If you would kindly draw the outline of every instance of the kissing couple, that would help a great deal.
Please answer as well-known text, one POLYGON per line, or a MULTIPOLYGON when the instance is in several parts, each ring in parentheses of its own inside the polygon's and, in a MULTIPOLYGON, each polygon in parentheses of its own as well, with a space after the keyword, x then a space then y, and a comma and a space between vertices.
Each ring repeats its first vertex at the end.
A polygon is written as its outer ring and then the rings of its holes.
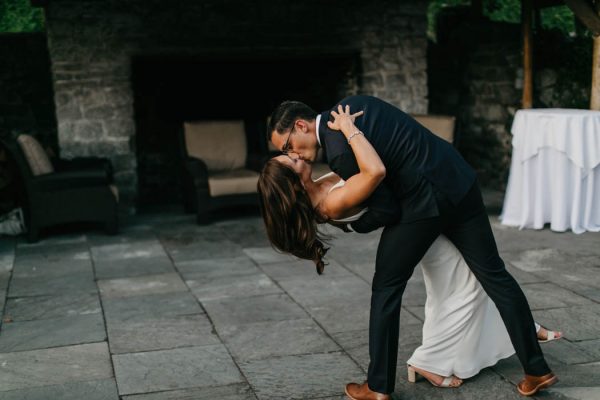
POLYGON ((352 96, 342 100, 331 109, 320 114, 301 102, 287 101, 278 106, 271 116, 268 128, 269 139, 283 154, 268 161, 261 173, 258 184, 261 211, 269 239, 276 249, 314 262, 319 274, 323 273, 326 250, 317 224, 329 223, 346 230, 365 233, 384 227, 377 250, 375 272, 373 277, 369 327, 369 365, 366 383, 347 383, 345 393, 353 400, 389 400, 395 386, 399 331, 399 318, 403 292, 417 264, 421 262, 427 294, 422 344, 407 362, 408 378, 413 383, 419 374, 436 387, 454 388, 481 370, 516 352, 526 375, 516 388, 522 395, 530 396, 558 381, 546 363, 539 343, 560 338, 561 333, 547 330, 534 322, 526 297, 500 258, 474 171, 451 144, 439 138, 399 109, 377 98, 368 96, 352 96), (311 180, 312 162, 316 159, 319 148, 323 149, 332 172, 316 180, 311 180))

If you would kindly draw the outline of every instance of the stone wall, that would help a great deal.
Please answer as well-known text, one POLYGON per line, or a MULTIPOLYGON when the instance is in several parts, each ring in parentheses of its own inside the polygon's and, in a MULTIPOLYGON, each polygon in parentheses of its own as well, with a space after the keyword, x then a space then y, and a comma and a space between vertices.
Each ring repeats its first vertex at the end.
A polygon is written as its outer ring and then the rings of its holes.
POLYGON ((37 137, 44 146, 56 150, 56 121, 46 37, 44 34, 25 34, 5 33, 0 35, 0 134, 10 134, 27 133, 37 137))
POLYGON ((430 113, 455 115, 457 119, 458 147, 462 155, 477 171, 480 182, 485 186, 502 189, 505 184, 510 163, 511 149, 510 125, 514 114, 520 105, 521 95, 520 82, 518 77, 521 60, 520 26, 515 24, 494 23, 488 20, 470 17, 468 8, 446 9, 438 21, 437 42, 430 44, 429 69, 430 113))
MULTIPOLYGON (((510 131, 515 112, 521 107, 522 89, 522 51, 521 26, 517 24, 498 23, 482 18, 471 17, 469 8, 456 7, 443 10, 438 21, 437 42, 429 45, 428 63, 429 91, 429 113, 457 115, 459 140, 458 148, 468 162, 477 170, 480 182, 487 187, 503 190, 507 182, 512 150, 510 131)), ((587 108, 589 103, 591 52, 592 44, 589 38, 568 38, 558 32, 537 31, 534 40, 534 107, 587 108)))
POLYGON ((314 57, 320 54, 358 53, 361 61, 357 92, 379 96, 409 112, 427 113, 426 28, 426 1, 400 2, 394 0, 356 1, 316 1, 288 2, 273 0, 249 3, 239 0, 183 0, 168 2, 161 0, 84 0, 52 0, 46 8, 47 31, 55 94, 59 144, 63 156, 97 155, 111 157, 116 171, 115 177, 125 206, 132 210, 136 203, 137 188, 134 111, 131 78, 132 57, 142 55, 190 55, 208 58, 227 55, 243 56, 304 55, 314 57))

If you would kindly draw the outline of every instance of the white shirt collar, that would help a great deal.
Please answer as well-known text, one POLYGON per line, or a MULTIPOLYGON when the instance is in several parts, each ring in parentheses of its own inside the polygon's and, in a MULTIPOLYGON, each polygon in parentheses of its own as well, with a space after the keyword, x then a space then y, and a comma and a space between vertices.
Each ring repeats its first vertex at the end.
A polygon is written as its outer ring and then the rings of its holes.
POLYGON ((321 116, 319 113, 316 118, 316 134, 318 143, 320 147, 322 147, 321 145, 319 132, 319 128, 321 116))

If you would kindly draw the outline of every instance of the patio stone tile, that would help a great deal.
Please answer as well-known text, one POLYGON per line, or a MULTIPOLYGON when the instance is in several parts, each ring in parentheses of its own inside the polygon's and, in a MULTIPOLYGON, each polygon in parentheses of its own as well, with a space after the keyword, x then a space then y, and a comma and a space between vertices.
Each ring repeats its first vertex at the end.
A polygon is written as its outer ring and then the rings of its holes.
POLYGON ((533 249, 529 249, 518 252, 504 252, 501 254, 504 260, 520 270, 526 272, 537 274, 546 274, 552 269, 548 263, 552 259, 560 256, 559 251, 555 248, 535 248, 533 249))
POLYGON ((195 241, 193 246, 177 247, 171 247, 168 250, 172 258, 176 263, 184 261, 189 261, 203 259, 230 258, 235 257, 240 257, 244 255, 241 246, 227 239, 205 238, 207 239, 195 241))
POLYGON ((5 314, 10 315, 13 321, 22 321, 44 319, 52 319, 70 316, 80 315, 97 314, 102 312, 98 294, 96 293, 88 293, 76 292, 69 294, 63 294, 59 296, 46 296, 26 297, 12 298, 8 299, 5 314))
POLYGON ((351 249, 339 248, 334 245, 329 251, 328 256, 359 276, 367 282, 371 283, 375 270, 375 259, 376 252, 366 248, 364 251, 356 251, 356 249, 351 249))
POLYGON ((260 265, 260 269, 268 275, 276 280, 280 278, 288 279, 291 278, 301 278, 313 280, 318 279, 328 279, 332 277, 350 277, 354 276, 352 272, 349 271, 333 259, 327 260, 327 264, 322 275, 320 277, 316 272, 315 264, 312 261, 296 259, 288 262, 265 263, 260 265))
POLYGON ((232 297, 246 297, 256 295, 264 295, 269 294, 282 293, 282 290, 265 274, 260 273, 258 274, 215 278, 208 280, 201 278, 198 280, 186 280, 186 283, 193 293, 200 301, 204 301, 232 297))
POLYGON ((577 342, 575 343, 577 347, 581 349, 594 358, 594 361, 600 361, 600 339, 593 340, 589 340, 577 342))
POLYGON ((227 326, 217 330, 236 360, 246 361, 278 356, 339 351, 339 347, 327 336, 323 330, 310 319, 294 320, 227 326))
POLYGON ((245 218, 241 224, 240 220, 232 221, 225 221, 217 223, 223 230, 226 236, 231 240, 239 244, 243 247, 251 247, 270 246, 262 218, 245 218))
POLYGON ((538 283, 534 284, 529 284, 521 286, 528 300, 531 309, 534 310, 544 309, 565 307, 590 304, 593 304, 593 302, 568 290, 559 287, 551 283, 538 283))
POLYGON ((501 244, 498 248, 503 252, 518 252, 536 249, 555 249, 558 251, 582 255, 591 255, 598 254, 597 241, 598 234, 590 232, 579 234, 575 234, 571 232, 564 232, 560 233, 554 232, 549 229, 538 230, 528 229, 519 230, 518 228, 502 226, 497 218, 491 221, 493 231, 497 242, 501 244))
POLYGON ((3 236, 2 240, 0 243, 0 255, 10 254, 14 253, 16 246, 17 239, 13 237, 3 236))
POLYGON ((403 306, 404 309, 421 321, 425 320, 424 310, 424 306, 407 306, 405 307, 403 306))
POLYGON ((331 303, 342 304, 347 301, 353 304, 362 303, 370 306, 371 291, 371 287, 361 279, 355 276, 341 277, 332 277, 320 276, 315 273, 305 277, 279 278, 278 282, 290 295, 293 298, 305 307, 316 306, 321 306, 331 303))
POLYGON ((41 260, 22 262, 16 261, 13 272, 13 278, 33 278, 58 277, 69 276, 75 274, 87 274, 93 279, 93 270, 91 260, 81 259, 83 260, 69 260, 47 261, 41 260))
POLYGON ((518 283, 520 285, 532 283, 539 283, 548 281, 547 274, 536 274, 527 272, 520 269, 514 266, 508 262, 505 262, 506 269, 515 279, 518 283))
MULTIPOLYGON (((443 394, 443 400, 479 399, 491 397, 496 400, 523 400, 516 390, 514 385, 499 378, 498 375, 491 370, 486 369, 476 376, 464 382, 461 387, 450 390, 446 390, 443 394)), ((406 367, 399 363, 399 366, 396 381, 395 398, 405 400, 427 400, 440 398, 441 394, 440 389, 433 386, 425 380, 421 380, 414 384, 407 381, 406 376, 406 367)))
POLYGON ((559 395, 561 399, 568 398, 566 399, 585 400, 598 400, 598 394, 600 391, 600 386, 595 386, 593 387, 570 387, 558 388, 554 387, 549 389, 548 392, 553 394, 555 393, 559 395))
POLYGON ((0 335, 0 352, 12 352, 45 348, 104 341, 106 337, 103 319, 101 314, 81 315, 59 318, 19 322, 4 323, 0 335))
POLYGON ((19 297, 49 295, 60 295, 66 293, 97 293, 97 287, 92 275, 90 272, 79 272, 64 276, 60 276, 27 278, 13 277, 9 289, 9 297, 19 297))
POLYGON ((254 260, 258 264, 272 263, 276 262, 283 263, 287 263, 292 262, 298 259, 288 254, 280 253, 270 246, 263 246, 259 247, 247 247, 242 250, 246 255, 254 260))
POLYGON ((565 364, 578 364, 591 362, 600 360, 599 356, 587 351, 579 346, 578 343, 573 343, 565 339, 559 340, 544 344, 542 348, 545 356, 554 358, 565 364))
POLYGON ((365 378, 363 372, 347 355, 340 353, 329 353, 325 354, 318 354, 280 357, 241 363, 240 367, 257 394, 258 399, 304 399, 314 397, 334 396, 343 393, 345 383, 352 381, 361 381, 365 378))
POLYGON ((108 335, 111 354, 129 353, 153 350, 159 350, 220 343, 219 338, 214 334, 212 325, 205 315, 191 315, 187 316, 133 321, 120 321, 116 323, 108 322, 108 335))
POLYGON ((98 380, 112 377, 112 368, 106 342, 89 344, 21 352, 7 353, 0 353, 0 392, 35 387, 64 384, 70 382, 98 380))
POLYGON ((573 341, 600 339, 600 331, 598 328, 600 325, 600 304, 591 305, 538 311, 533 312, 534 319, 543 326, 556 327, 560 329, 568 340, 573 341))
POLYGON ((200 280, 203 279, 209 280, 215 278, 228 276, 249 275, 261 272, 255 265, 250 258, 243 256, 234 258, 225 258, 202 260, 196 260, 179 262, 175 265, 179 273, 186 279, 200 280))
POLYGON ((344 394, 338 394, 337 396, 319 397, 312 398, 306 400, 346 400, 348 399, 346 395, 344 394))
MULTIPOLYGON (((124 223, 126 224, 121 224, 118 235, 108 235, 101 233, 89 232, 91 233, 86 234, 88 242, 91 248, 104 246, 151 241, 159 241, 151 225, 141 225, 133 223, 124 223)), ((139 215, 134 218, 139 218, 139 215)))
POLYGON ((212 400, 216 399, 223 400, 257 400, 248 384, 232 384, 234 385, 208 387, 187 389, 135 395, 125 396, 122 398, 125 400, 212 400))
POLYGON ((345 300, 339 303, 325 303, 321 306, 311 306, 307 308, 309 313, 327 332, 331 334, 339 332, 350 331, 368 328, 369 323, 370 303, 356 301, 346 302, 345 300))
POLYGON ((197 242, 201 242, 207 240, 214 242, 227 239, 222 227, 214 224, 201 225, 197 225, 194 216, 184 216, 180 221, 173 220, 169 220, 159 223, 155 221, 150 221, 161 243, 168 249, 194 246, 197 242))
POLYGON ((24 241, 17 242, 17 250, 20 252, 27 252, 28 254, 43 253, 49 254, 66 253, 72 252, 75 249, 80 250, 87 247, 87 239, 85 235, 77 234, 73 234, 71 235, 67 234, 65 235, 54 235, 43 238, 35 243, 28 243, 24 241))
MULTIPOLYGON (((350 356, 367 372, 370 359, 369 355, 368 336, 368 329, 364 328, 356 331, 337 332, 332 334, 334 339, 343 349, 350 356)), ((422 342, 422 325, 401 325, 399 341, 398 368, 400 370, 402 365, 407 361, 412 353, 422 342)))
POLYGON ((14 250, 5 250, 4 252, 0 252, 0 272, 3 273, 8 273, 8 272, 12 271, 14 262, 14 250))
POLYGON ((0 290, 6 291, 5 290, 7 289, 8 285, 11 275, 10 271, 8 272, 0 272, 0 290))
POLYGON ((41 246, 37 248, 29 248, 25 249, 19 248, 16 253, 15 265, 21 264, 26 265, 41 265, 62 263, 62 262, 91 260, 88 244, 85 241, 80 243, 72 244, 65 244, 58 246, 41 246))
MULTIPOLYGON (((598 376, 600 376, 600 363, 591 363, 576 365, 570 365, 562 363, 550 356, 546 358, 552 371, 559 377, 559 383, 551 388, 556 389, 566 387, 598 387, 598 376)), ((507 359, 499 361, 497 365, 493 367, 493 370, 512 383, 516 385, 523 377, 523 369, 515 355, 507 359)))
POLYGON ((148 352, 117 355, 113 356, 114 367, 120 395, 143 393, 158 391, 222 385, 244 382, 241 375, 223 345, 209 345, 211 346, 192 347, 148 352))
POLYGON ((187 315, 204 313, 197 301, 189 292, 173 292, 171 293, 164 293, 144 295, 129 297, 124 297, 103 299, 104 314, 108 323, 115 323, 169 317, 175 317, 187 315))
POLYGON ((425 285, 421 274, 418 270, 408 282, 403 295, 402 301, 402 305, 409 306, 424 306, 426 301, 427 296, 426 291, 425 285))
POLYGON ((166 255, 162 255, 154 257, 141 257, 115 260, 101 261, 95 263, 95 271, 97 279, 111 279, 141 276, 175 272, 172 262, 166 255))
POLYGON ((105 379, 103 380, 96 380, 90 381, 69 383, 16 390, 7 392, 0 392, 0 399, 5 400, 47 400, 51 399, 70 400, 119 400, 115 379, 105 379))
POLYGON ((165 250, 159 241, 155 239, 150 240, 133 241, 122 243, 108 244, 91 247, 91 253, 95 263, 116 260, 123 260, 141 258, 150 258, 159 257, 165 255, 165 250))
POLYGON ((108 280, 99 280, 98 285, 103 298, 125 297, 142 295, 159 293, 184 292, 188 290, 178 274, 174 273, 168 273, 166 274, 149 275, 140 277, 123 278, 108 280))
POLYGON ((600 303, 600 288, 592 287, 584 284, 580 284, 575 290, 571 285, 563 285, 574 291, 578 294, 591 300, 597 303, 600 303))
POLYGON ((206 301, 203 304, 215 326, 219 329, 225 326, 237 326, 250 323, 276 321, 299 319, 305 319, 308 315, 285 294, 277 294, 273 295, 258 296, 243 298, 228 298, 206 301))

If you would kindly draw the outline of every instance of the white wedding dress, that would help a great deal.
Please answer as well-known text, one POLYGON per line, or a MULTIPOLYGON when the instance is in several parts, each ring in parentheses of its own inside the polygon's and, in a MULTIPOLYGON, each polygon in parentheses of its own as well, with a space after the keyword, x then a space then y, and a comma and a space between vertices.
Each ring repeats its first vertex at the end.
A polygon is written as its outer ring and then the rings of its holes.
MULTIPOLYGON (((459 251, 445 236, 440 236, 434 242, 424 256, 420 264, 423 273, 427 297, 425 308, 425 316, 422 345, 416 349, 406 364, 446 377, 454 375, 462 379, 470 378, 484 368, 494 365, 500 360, 508 357, 515 353, 506 329, 496 307, 468 267, 459 251)), ((363 209, 360 213, 337 221, 342 222, 352 222, 359 218, 367 209, 363 209)), ((330 189, 330 191, 345 184, 342 179, 330 189)))
POLYGON ((443 376, 454 375, 462 379, 470 378, 478 373, 481 369, 494 365, 500 360, 515 353, 506 329, 496 307, 468 267, 458 250, 445 236, 440 236, 434 242, 423 258, 420 264, 423 272, 427 296, 425 307, 425 319, 423 329, 423 342, 414 352, 406 364, 443 376))

